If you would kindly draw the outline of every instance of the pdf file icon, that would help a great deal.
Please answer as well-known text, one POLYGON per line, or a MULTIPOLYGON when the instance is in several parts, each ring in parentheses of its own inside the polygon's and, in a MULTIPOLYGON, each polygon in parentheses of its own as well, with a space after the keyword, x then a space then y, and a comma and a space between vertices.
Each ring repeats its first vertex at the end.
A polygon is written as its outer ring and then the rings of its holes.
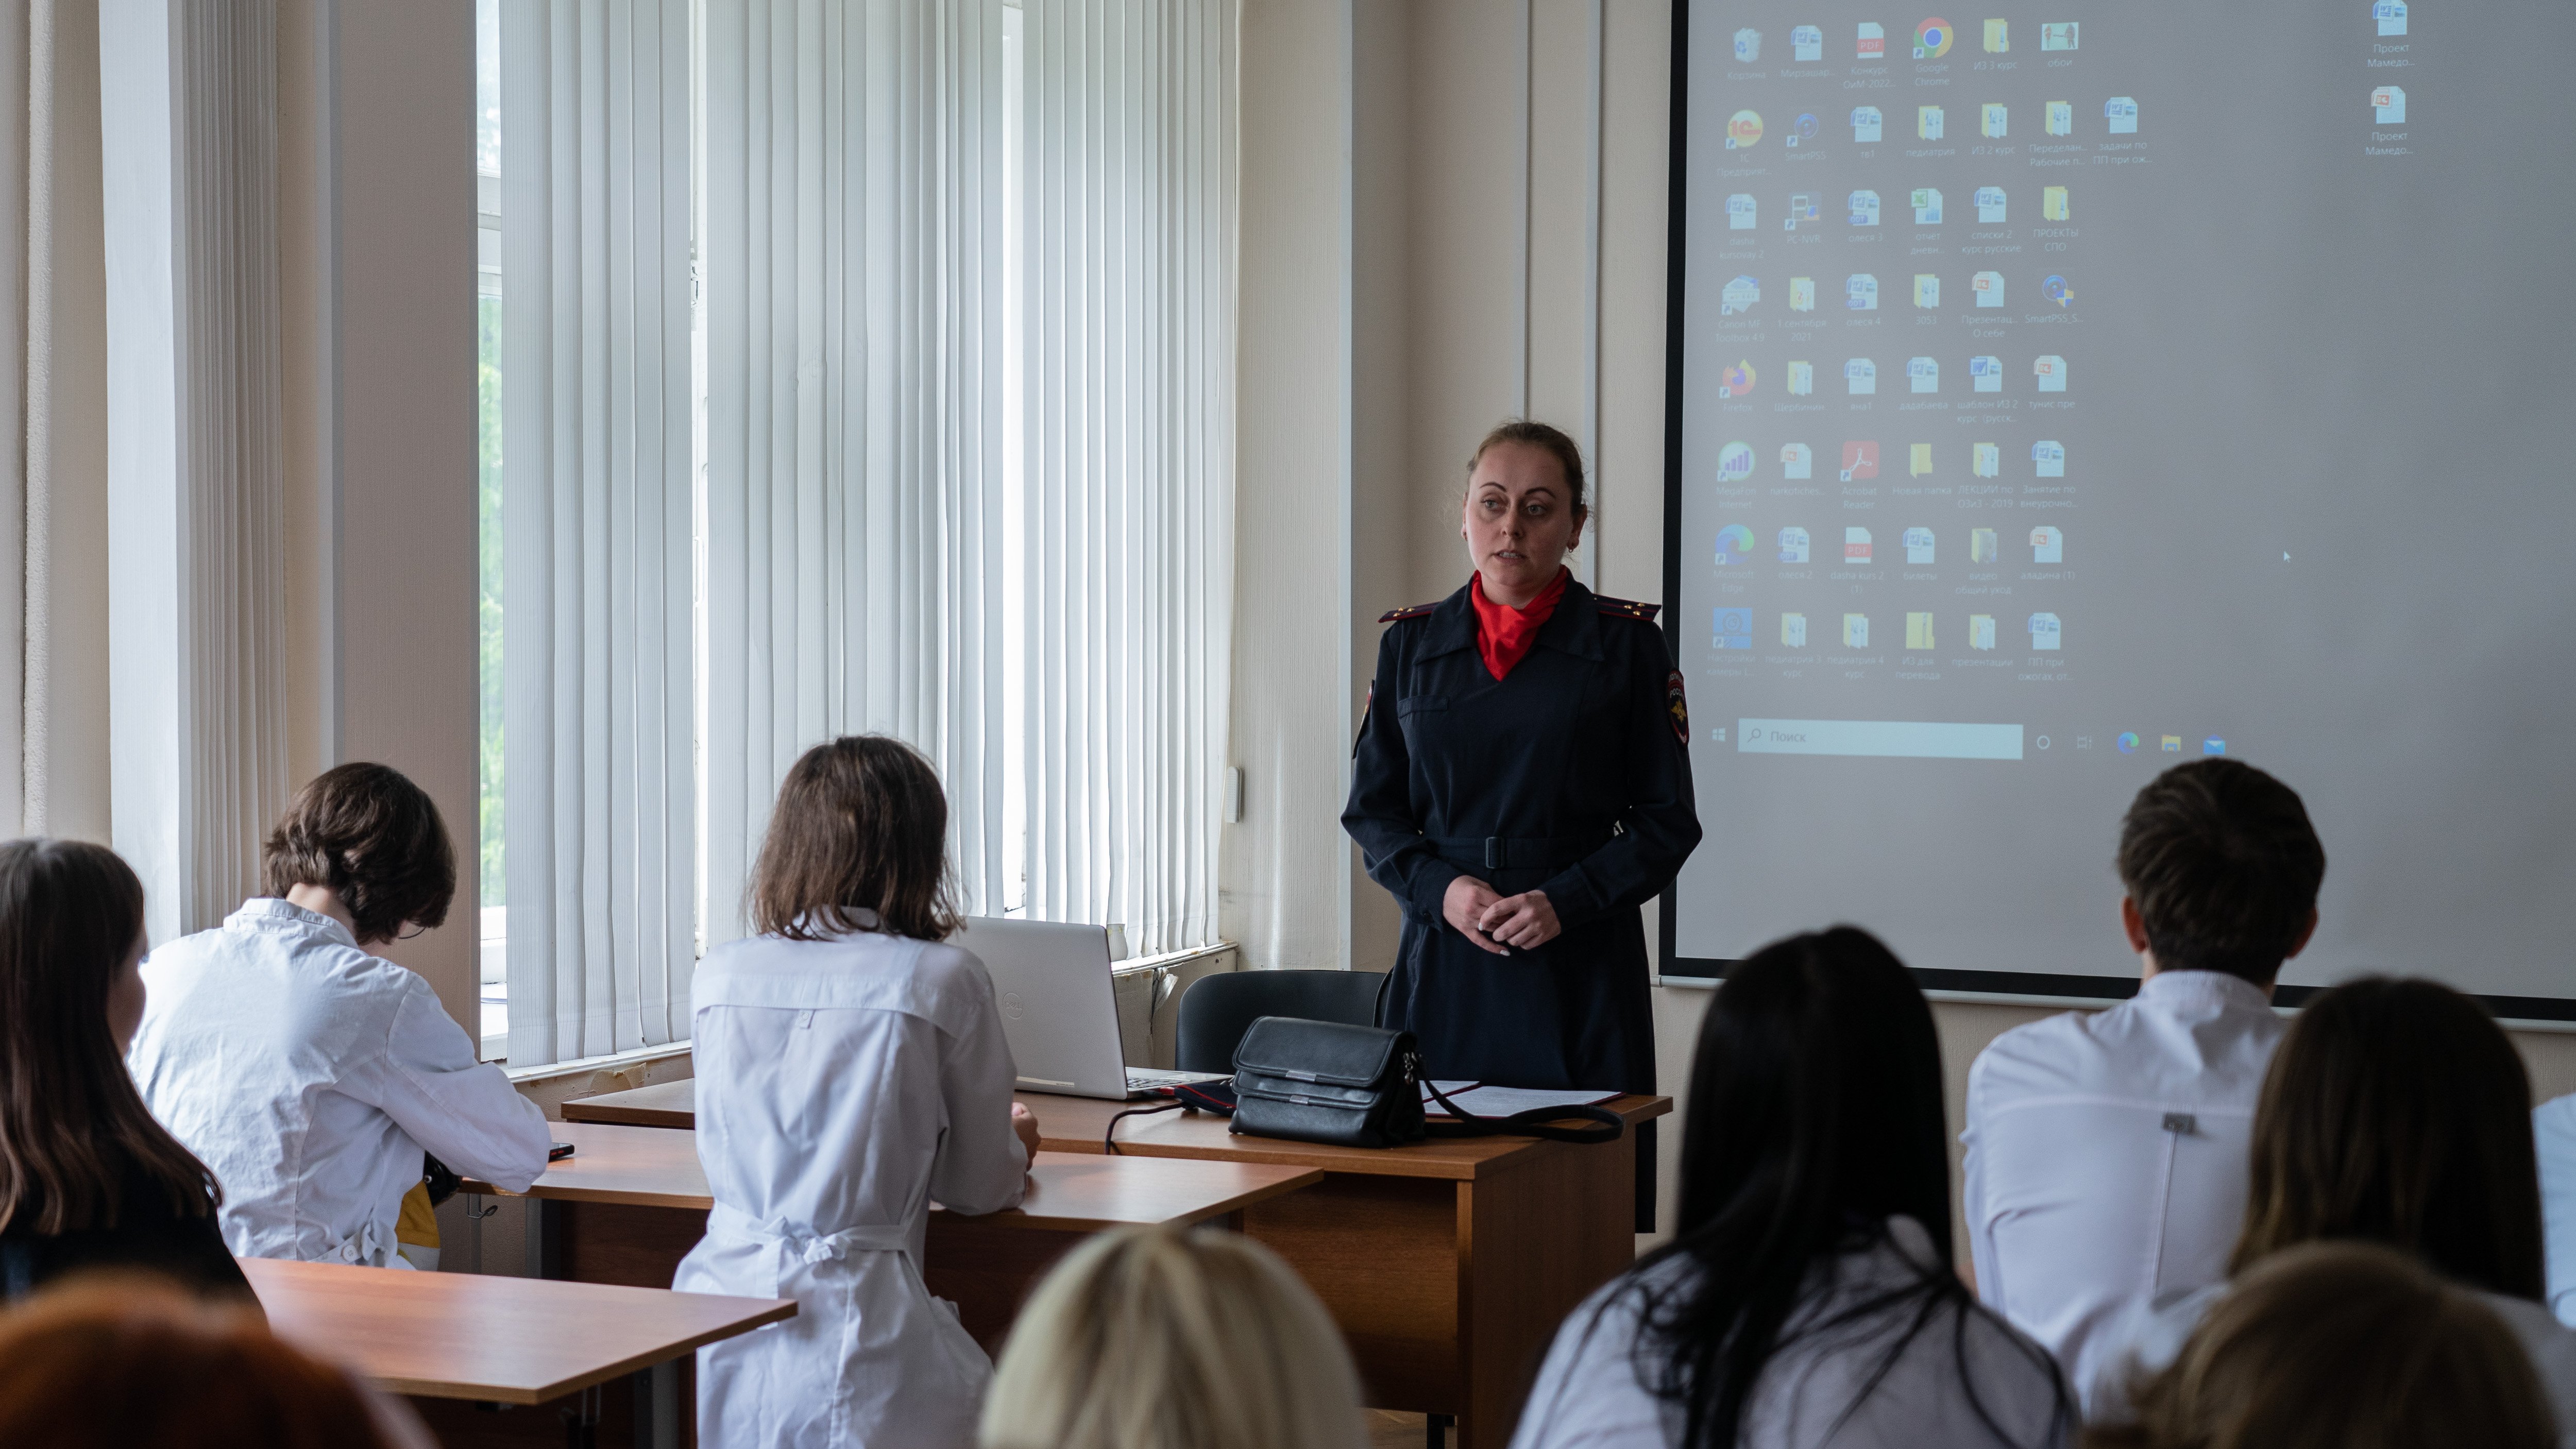
POLYGON ((1879 469, 1879 445, 1874 441, 1846 441, 1843 446, 1840 481, 1850 482, 1877 478, 1879 469))

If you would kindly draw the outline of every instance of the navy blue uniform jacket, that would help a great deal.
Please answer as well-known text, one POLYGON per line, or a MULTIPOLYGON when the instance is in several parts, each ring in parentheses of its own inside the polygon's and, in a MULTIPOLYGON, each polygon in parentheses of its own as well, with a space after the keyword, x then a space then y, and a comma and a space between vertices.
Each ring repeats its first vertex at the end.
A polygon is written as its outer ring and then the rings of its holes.
POLYGON ((1476 649, 1476 620, 1466 587, 1437 604, 1388 615, 1343 824, 1360 847, 1368 870, 1403 906, 1403 939, 1388 988, 1385 1025, 1416 1034, 1427 1075, 1526 1087, 1655 1090, 1653 1033, 1641 905, 1671 882, 1701 837, 1690 776, 1680 682, 1650 606, 1604 599, 1572 580, 1526 656, 1498 682, 1476 649), (1460 874, 1481 878, 1502 896, 1542 889, 1558 914, 1563 934, 1535 949, 1498 956, 1469 941, 1443 919, 1444 892, 1460 874))

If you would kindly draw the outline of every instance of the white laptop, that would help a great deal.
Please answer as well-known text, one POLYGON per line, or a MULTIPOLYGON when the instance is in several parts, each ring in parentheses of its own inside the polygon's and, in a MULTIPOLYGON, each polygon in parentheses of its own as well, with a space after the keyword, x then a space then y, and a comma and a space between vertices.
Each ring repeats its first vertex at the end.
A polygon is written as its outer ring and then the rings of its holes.
POLYGON ((994 983, 1020 1090, 1121 1100, 1146 1094, 1155 1087, 1230 1079, 1221 1075, 1160 1071, 1126 1066, 1122 1050, 1106 927, 972 916, 949 942, 981 958, 994 983))

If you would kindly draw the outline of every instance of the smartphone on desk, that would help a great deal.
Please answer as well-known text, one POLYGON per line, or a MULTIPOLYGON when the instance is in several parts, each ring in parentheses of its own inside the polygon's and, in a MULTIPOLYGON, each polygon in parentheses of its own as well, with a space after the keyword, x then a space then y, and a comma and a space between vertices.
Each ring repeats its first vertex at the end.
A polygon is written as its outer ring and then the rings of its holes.
POLYGON ((568 1142, 554 1142, 549 1147, 548 1162, 558 1161, 571 1157, 575 1152, 575 1144, 568 1142))

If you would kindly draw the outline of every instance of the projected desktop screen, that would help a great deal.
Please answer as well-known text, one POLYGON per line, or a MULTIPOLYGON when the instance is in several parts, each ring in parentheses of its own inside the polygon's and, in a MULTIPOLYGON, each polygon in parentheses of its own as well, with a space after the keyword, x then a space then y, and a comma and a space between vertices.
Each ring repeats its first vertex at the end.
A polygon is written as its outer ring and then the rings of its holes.
POLYGON ((2429 974, 2493 998, 2505 1014, 2576 1016, 2569 910, 2576 873, 2576 187, 2563 59, 2530 5, 2354 0, 2266 7, 2216 0, 1908 12, 1797 0, 1737 0, 1678 13, 1668 596, 1705 840, 1666 901, 1666 974, 1710 975, 1776 936, 1841 920, 1870 926, 1934 984, 2006 992, 2116 994, 2138 971, 2117 930, 2116 823, 2135 790, 2169 765, 2216 754, 2260 764, 2302 791, 2330 856, 2318 938, 2283 980, 2314 986, 2370 969, 2429 974))

